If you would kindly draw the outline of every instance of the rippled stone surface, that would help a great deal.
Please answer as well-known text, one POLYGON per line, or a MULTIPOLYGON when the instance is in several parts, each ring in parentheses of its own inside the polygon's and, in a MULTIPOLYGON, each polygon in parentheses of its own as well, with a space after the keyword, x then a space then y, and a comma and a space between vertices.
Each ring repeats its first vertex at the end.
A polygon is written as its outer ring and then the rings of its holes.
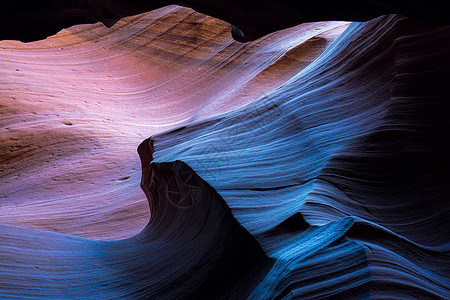
POLYGON ((153 134, 241 106, 256 99, 282 84, 314 60, 349 24, 342 22, 304 24, 247 44, 232 41, 229 24, 182 7, 171 6, 148 13, 124 19, 108 30, 101 24, 71 27, 48 39, 25 44, 15 41, 0 41, 1 126, 0 157, 1 170, 0 181, 0 219, 5 223, 99 239, 114 239, 128 237, 139 232, 148 221, 148 206, 139 186, 139 165, 135 150, 141 141, 153 134))
POLYGON ((1 42, 2 83, 2 165, 2 197, 0 238, 0 296, 139 298, 234 298, 267 299, 280 298, 319 299, 329 297, 344 299, 378 298, 450 299, 448 269, 449 247, 449 115, 450 27, 432 26, 397 15, 383 16, 365 23, 346 24, 341 22, 304 24, 244 45, 230 40, 230 25, 184 8, 172 6, 120 21, 108 31, 98 25, 70 28, 47 40, 28 44, 9 41, 1 42), (150 220, 140 234, 148 211, 137 188, 140 182, 150 208, 150 220), (98 241, 73 235, 99 239, 131 237, 114 241, 98 241), (139 143, 140 167, 132 153, 139 143), (22 226, 59 232, 29 229, 22 226))
POLYGON ((449 280, 446 272, 448 255, 449 209, 447 198, 449 193, 449 149, 449 86, 446 74, 450 69, 448 44, 450 32, 448 27, 428 28, 403 17, 389 16, 360 24, 352 24, 324 54, 282 86, 256 101, 240 109, 153 137, 156 161, 169 161, 179 159, 186 162, 221 194, 240 223, 256 236, 270 256, 277 258, 277 263, 254 294, 256 298, 268 298, 281 295, 316 298, 332 294, 341 298, 370 296, 376 298, 449 298, 449 280), (276 224, 290 223, 289 229, 277 230, 276 224), (291 224, 293 218, 297 218, 297 223, 291 224))

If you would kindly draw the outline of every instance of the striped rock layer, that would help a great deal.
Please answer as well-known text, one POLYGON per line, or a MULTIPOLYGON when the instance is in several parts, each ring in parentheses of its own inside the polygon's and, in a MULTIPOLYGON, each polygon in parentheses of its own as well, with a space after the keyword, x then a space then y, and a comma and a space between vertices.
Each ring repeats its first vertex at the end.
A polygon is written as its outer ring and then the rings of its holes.
POLYGON ((2 81, 1 92, 2 167, 0 245, 0 297, 28 298, 197 298, 304 299, 338 298, 449 299, 449 146, 449 26, 431 26, 397 15, 384 16, 365 23, 346 24, 341 22, 304 24, 243 45, 229 39, 229 25, 184 8, 172 6, 120 21, 108 31, 96 25, 69 28, 46 40, 28 44, 11 41, 0 42, 2 81), (141 165, 131 153, 138 146, 141 165), (148 199, 148 209, 142 199, 148 199))

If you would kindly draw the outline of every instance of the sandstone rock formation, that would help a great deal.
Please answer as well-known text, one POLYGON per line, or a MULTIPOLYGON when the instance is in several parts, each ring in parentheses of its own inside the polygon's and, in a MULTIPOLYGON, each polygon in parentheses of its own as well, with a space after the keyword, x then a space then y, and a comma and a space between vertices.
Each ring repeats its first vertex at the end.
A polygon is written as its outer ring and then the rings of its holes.
POLYGON ((333 42, 349 24, 343 22, 303 24, 246 44, 233 41, 229 33, 230 25, 186 8, 172 6, 122 20, 109 29, 100 24, 71 27, 48 39, 25 44, 15 41, 0 41, 1 122, 1 150, 0 219, 5 223, 37 229, 44 229, 95 239, 115 239, 129 237, 142 230, 149 218, 148 204, 139 187, 140 167, 136 152, 137 146, 150 135, 241 106, 275 89, 305 67, 333 42))
POLYGON ((246 0, 245 2, 233 0, 208 1, 202 0, 188 0, 177 2, 158 0, 147 1, 139 0, 128 1, 112 0, 105 1, 95 0, 90 1, 80 0, 49 0, 37 3, 31 0, 3 0, 1 4, 2 9, 0 17, 0 39, 16 39, 24 41, 37 40, 56 33, 63 28, 76 24, 101 22, 110 27, 121 18, 137 14, 172 4, 177 4, 192 8, 202 13, 214 16, 233 24, 233 37, 240 41, 254 40, 268 33, 306 22, 332 20, 355 21, 365 21, 378 16, 388 14, 401 14, 431 25, 449 24, 450 20, 446 4, 437 0, 420 1, 386 0, 338 1, 334 0, 312 1, 293 1, 287 0, 267 1, 246 0), (37 30, 30 30, 30 28, 40 28, 37 30))
POLYGON ((26 44, 13 41, 0 42, 0 60, 2 64, 1 115, 2 150, 0 250, 0 297, 69 298, 181 298, 320 299, 329 297, 341 299, 450 299, 449 264, 449 173, 450 29, 446 15, 437 2, 415 3, 369 1, 354 5, 332 2, 317 10, 316 3, 299 6, 283 2, 243 3, 194 1, 184 4, 228 21, 237 27, 174 5, 118 21, 122 17, 159 7, 167 3, 71 2, 48 1, 42 6, 28 6, 21 20, 20 2, 5 5, 3 23, 15 26, 0 33, 2 39, 36 40, 71 24, 101 21, 113 27, 107 30, 98 24, 73 27, 43 41, 26 44), (241 41, 256 39, 262 35, 306 21, 321 20, 364 20, 391 12, 404 14, 381 16, 364 23, 325 22, 303 24, 246 44, 231 41, 228 32, 241 41), (140 167, 133 151, 139 145, 140 167), (34 23, 44 26, 27 32, 34 23), (149 210, 142 200, 147 197, 149 210))

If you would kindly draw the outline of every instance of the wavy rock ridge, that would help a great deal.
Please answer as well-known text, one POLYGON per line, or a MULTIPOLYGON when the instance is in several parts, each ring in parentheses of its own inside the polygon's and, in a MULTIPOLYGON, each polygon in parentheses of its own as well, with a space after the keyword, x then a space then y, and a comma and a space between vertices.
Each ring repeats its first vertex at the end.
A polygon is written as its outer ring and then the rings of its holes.
MULTIPOLYGON (((143 170, 141 186, 149 199, 152 215, 148 225, 140 234, 128 239, 116 241, 95 241, 72 236, 5 225, 0 225, 0 287, 0 297, 65 298, 149 298, 153 299, 194 298, 245 298, 255 287, 272 263, 266 256, 257 242, 234 218, 220 195, 183 162, 150 164, 145 153, 141 156, 143 170)), ((139 152, 151 151, 145 141, 139 148, 139 152)))
POLYGON ((139 163, 136 158, 136 149, 140 142, 150 135, 241 106, 265 94, 282 84, 314 60, 349 24, 341 22, 303 24, 246 44, 236 43, 229 35, 230 25, 220 20, 197 13, 187 8, 171 6, 122 20, 108 30, 101 24, 77 26, 62 31, 57 35, 41 41, 25 44, 15 41, 0 41, 0 220, 4 223, 98 239, 116 239, 129 237, 139 232, 148 222, 149 214, 147 202, 139 187, 139 163))
POLYGON ((232 31, 233 36, 236 40, 244 42, 257 39, 269 33, 305 22, 333 20, 354 21, 365 21, 381 15, 390 14, 401 14, 431 25, 450 24, 450 19, 444 2, 436 0, 406 2, 402 0, 373 0, 349 1, 323 0, 319 2, 311 1, 292 1, 288 0, 266 1, 246 0, 245 2, 233 0, 224 0, 209 2, 202 0, 185 0, 180 2, 136 0, 126 2, 119 0, 97 1, 71 0, 52 0, 36 3, 31 0, 4 0, 0 17, 0 39, 16 39, 24 41, 31 41, 44 38, 74 24, 102 22, 107 26, 111 26, 121 18, 145 12, 168 5, 177 4, 192 8, 202 13, 214 16, 233 24, 232 31), (29 28, 39 28, 39 30, 29 30, 29 28))
MULTIPOLYGON (((302 245, 298 252, 316 248, 311 241, 292 240, 287 247, 271 234, 272 241, 262 240, 272 249, 269 255, 284 257, 282 266, 275 264, 276 283, 263 283, 271 288, 258 290, 257 299, 286 295, 297 297, 322 297, 324 291, 332 291, 331 296, 352 288, 352 284, 368 287, 370 296, 376 298, 449 298, 448 262, 449 250, 448 164, 449 108, 448 73, 450 69, 448 46, 450 30, 446 27, 431 29, 405 18, 390 16, 361 24, 354 24, 320 57, 284 85, 257 101, 234 111, 172 131, 155 136, 155 161, 184 160, 224 197, 239 222, 254 235, 266 237, 273 228, 300 213, 309 224, 323 228, 338 221, 344 223, 327 234, 347 237, 365 249, 367 268, 354 262, 355 269, 347 270, 334 266, 329 269, 336 272, 329 286, 319 278, 311 279, 314 268, 303 268, 309 262, 291 248, 298 244, 302 245), (361 276, 351 280, 347 278, 356 274, 361 276)), ((350 250, 341 245, 327 258, 335 262, 353 250, 352 258, 358 257, 360 249, 352 244, 350 250)), ((350 294, 363 298, 364 287, 350 294)), ((330 263, 323 257, 318 259, 317 266, 330 263)))
POLYGON ((189 119, 191 123, 153 136, 141 143, 138 149, 142 165, 141 186, 147 197, 152 215, 146 228, 136 236, 120 241, 94 241, 67 235, 6 225, 0 225, 0 275, 1 296, 25 295, 81 298, 90 296, 180 298, 187 297, 272 299, 277 298, 319 299, 328 297, 341 298, 450 299, 448 222, 449 168, 449 103, 450 31, 448 26, 431 27, 404 17, 390 15, 364 23, 354 23, 317 59, 285 83, 253 102, 219 115, 189 119))

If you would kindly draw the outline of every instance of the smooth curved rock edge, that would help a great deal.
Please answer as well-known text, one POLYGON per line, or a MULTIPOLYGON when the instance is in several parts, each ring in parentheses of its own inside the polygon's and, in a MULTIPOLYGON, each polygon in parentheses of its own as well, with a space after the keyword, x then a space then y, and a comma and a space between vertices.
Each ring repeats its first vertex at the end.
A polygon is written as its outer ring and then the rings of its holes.
POLYGON ((0 41, 0 217, 2 223, 69 234, 92 239, 113 240, 130 237, 141 231, 149 221, 148 204, 139 186, 140 176, 140 164, 136 157, 135 149, 146 137, 239 107, 258 98, 284 83, 318 57, 348 26, 348 22, 319 22, 302 24, 244 44, 233 41, 228 32, 230 25, 223 21, 195 12, 191 9, 174 5, 136 16, 125 18, 109 29, 100 24, 73 26, 45 40, 28 43, 13 41, 0 41))
MULTIPOLYGON (((25 291, 30 295, 46 297, 87 297, 162 296, 208 294, 215 297, 223 292, 250 298, 292 297, 316 299, 331 296, 342 298, 396 298, 449 299, 448 184, 448 115, 449 27, 430 28, 403 18, 391 16, 360 25, 355 24, 320 58, 285 85, 262 99, 239 110, 154 137, 156 163, 148 165, 151 155, 143 159, 143 187, 157 213, 143 233, 130 239, 114 242, 97 242, 59 234, 1 225, 1 243, 2 292, 6 295, 20 295, 25 291), (209 276, 197 271, 200 266, 211 266, 202 259, 216 253, 226 261, 246 261, 249 253, 261 253, 260 260, 249 264, 256 267, 223 272, 233 291, 211 289, 219 280, 213 277, 206 288, 203 284, 209 276), (198 243, 186 245, 184 238, 210 240, 213 236, 223 242, 221 230, 240 227, 221 198, 226 201, 241 224, 256 237, 263 251, 247 231, 239 229, 239 236, 249 245, 241 249, 231 242, 230 251, 216 251, 215 243, 198 256, 198 243), (199 276, 180 287, 186 278, 176 281, 181 264, 199 276), (199 218, 195 217, 195 225, 181 226, 194 215, 189 213, 195 205, 200 205, 199 218), (209 222, 209 214, 224 214, 222 227, 209 222), (167 251, 175 251, 179 242, 190 255, 168 255, 167 251), (146 260, 155 249, 165 251, 158 261, 146 260), (206 194, 205 201, 192 200, 196 187, 206 194), (182 158, 206 181, 201 180, 184 162, 162 162, 182 158), (158 222, 165 212, 176 217, 158 222), (190 266, 192 255, 199 259, 199 265, 190 266), (145 176, 165 184, 152 185, 145 176), (177 174, 185 184, 166 184, 176 182, 177 174), (203 224, 207 234, 198 234, 203 224), (241 285, 234 286, 235 275, 241 285), (275 259, 272 265, 267 256, 275 259), (203 209, 214 205, 214 210, 203 209)), ((213 259, 211 274, 217 274, 214 267, 230 268, 213 259)), ((140 151, 151 153, 151 145, 145 142, 140 151)))
POLYGON ((282 296, 314 299, 333 295, 339 298, 361 297, 407 299, 449 299, 450 283, 448 272, 450 217, 448 198, 450 193, 449 178, 450 94, 448 76, 450 72, 450 27, 431 28, 407 18, 396 16, 386 16, 361 24, 353 24, 315 61, 285 84, 257 101, 239 109, 171 131, 154 136, 155 161, 179 159, 187 163, 222 195, 240 223, 255 235, 269 255, 278 259, 261 286, 254 291, 255 298, 282 296), (344 236, 353 242, 335 245, 333 241, 323 249, 328 258, 302 258, 302 251, 318 249, 313 240, 329 235, 344 236), (289 220, 299 213, 310 226, 302 221, 287 233, 273 227, 289 220), (327 233, 312 234, 306 241, 301 239, 314 229, 327 233), (338 226, 328 232, 325 226, 338 226), (319 271, 316 262, 325 266, 319 271))
POLYGON ((139 147, 142 164, 142 179, 141 186, 147 196, 152 212, 148 225, 140 234, 128 239, 116 241, 94 241, 73 236, 0 224, 0 297, 65 298, 77 299, 90 298, 110 298, 173 299, 189 298, 194 299, 243 298, 249 295, 273 263, 264 253, 257 241, 236 221, 227 205, 216 191, 183 162, 150 163, 152 149, 146 140, 139 147))
POLYGON ((334 0, 316 1, 291 1, 287 0, 273 1, 266 1, 246 0, 245 2, 232 0, 209 1, 199 0, 188 0, 179 2, 165 1, 148 1, 136 0, 131 2, 118 0, 104 1, 65 0, 38 2, 31 0, 3 0, 0 4, 0 39, 11 39, 25 41, 32 41, 42 39, 72 25, 101 22, 110 27, 121 18, 134 15, 168 5, 175 4, 190 7, 198 11, 221 19, 233 24, 232 35, 236 40, 244 42, 257 39, 265 34, 306 22, 333 20, 352 21, 364 21, 386 14, 400 14, 417 19, 425 23, 435 25, 450 23, 450 19, 447 11, 445 2, 436 0, 420 1, 385 0, 377 1, 366 0, 362 1, 338 1, 334 0))

